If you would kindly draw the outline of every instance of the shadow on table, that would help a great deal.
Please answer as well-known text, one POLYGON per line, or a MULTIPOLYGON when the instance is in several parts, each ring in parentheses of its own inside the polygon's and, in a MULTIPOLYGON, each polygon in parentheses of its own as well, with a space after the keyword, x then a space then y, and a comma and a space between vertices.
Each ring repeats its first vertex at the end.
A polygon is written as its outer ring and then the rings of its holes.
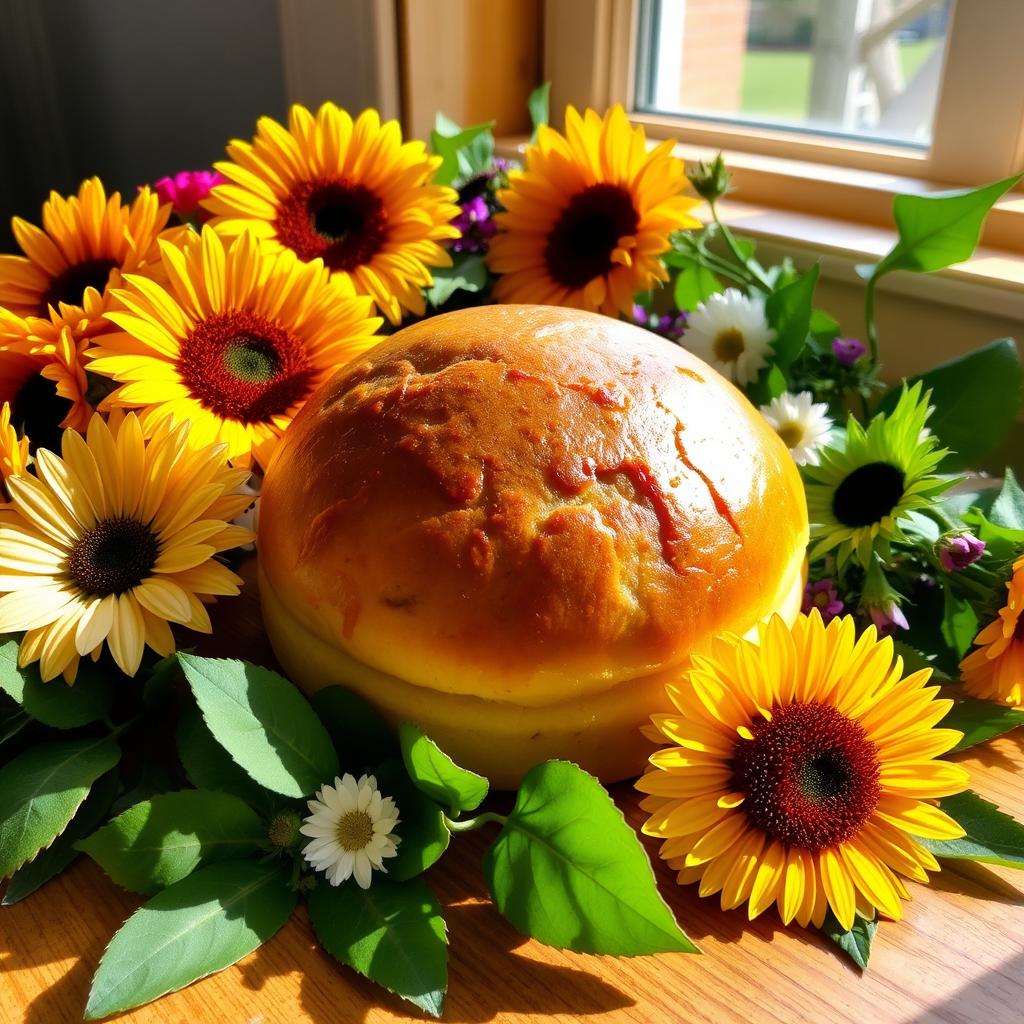
POLYGON ((906 1024, 961 1024, 965 1022, 983 1022, 987 1024, 1019 1024, 1024 1018, 1024 1012, 1014 1001, 1019 990, 1019 979, 1024 970, 1024 956, 1017 956, 959 989, 949 997, 929 1008, 906 1024), (1005 990, 1005 994, 1000 998, 1000 990, 1005 990))

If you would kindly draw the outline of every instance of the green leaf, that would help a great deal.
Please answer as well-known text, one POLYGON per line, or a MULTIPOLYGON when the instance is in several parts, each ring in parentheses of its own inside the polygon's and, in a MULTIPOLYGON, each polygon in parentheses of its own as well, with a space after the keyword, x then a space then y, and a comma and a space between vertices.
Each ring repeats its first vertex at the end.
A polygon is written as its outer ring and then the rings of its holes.
POLYGON ((1019 710, 972 698, 967 698, 957 702, 942 721, 942 727, 960 730, 964 735, 951 752, 963 750, 977 745, 1024 725, 1024 711, 1019 710))
POLYGON ((985 218, 992 207, 1002 196, 1021 180, 1022 174, 972 190, 961 190, 924 196, 899 195, 894 198, 893 214, 899 233, 898 242, 874 269, 874 278, 895 270, 907 270, 915 272, 933 272, 970 258, 978 243, 985 218))
POLYGON ((451 808, 453 815, 477 808, 489 792, 489 782, 486 778, 459 766, 431 739, 418 727, 410 723, 403 723, 400 728, 399 735, 404 762, 411 781, 423 792, 442 805, 451 808))
POLYGON ((963 657, 970 648, 979 631, 979 620, 973 607, 969 602, 954 597, 950 591, 945 590, 944 615, 941 629, 943 638, 958 658, 963 657))
POLYGON ((821 930, 846 953, 862 971, 867 969, 873 940, 877 929, 877 919, 869 920, 857 914, 852 929, 844 930, 830 909, 821 930))
POLYGON ((453 122, 439 114, 435 128, 431 133, 430 139, 432 151, 442 157, 442 162, 435 175, 434 181, 438 184, 449 185, 487 171, 493 162, 494 139, 492 131, 494 121, 461 129, 453 122))
POLYGON ((117 763, 120 757, 120 749, 113 737, 64 740, 33 747, 16 757, 0 769, 0 878, 8 876, 51 844, 64 830, 86 797, 94 782, 117 763))
POLYGON ((11 638, 0 646, 0 688, 16 701, 33 718, 51 727, 65 729, 81 726, 104 718, 109 710, 112 694, 112 686, 108 674, 90 662, 81 661, 75 684, 69 687, 61 678, 43 684, 36 664, 19 669, 17 661, 19 642, 11 638))
POLYGON ((675 251, 672 255, 671 265, 680 268, 676 277, 673 291, 675 307, 683 311, 693 311, 711 295, 724 290, 722 284, 712 272, 696 260, 675 251))
POLYGON ((387 860, 388 879, 398 882, 417 876, 437 861, 447 848, 450 838, 441 808, 413 785, 406 774, 403 763, 396 759, 383 763, 374 774, 382 796, 393 798, 399 810, 399 822, 395 830, 400 839, 396 856, 387 860))
POLYGON ((329 736, 305 698, 283 677, 271 670, 238 660, 201 658, 188 654, 179 654, 179 659, 207 725, 214 737, 252 778, 266 788, 289 797, 305 797, 338 774, 339 763, 329 736))
POLYGON ((425 292, 426 299, 434 308, 439 307, 457 291, 461 290, 474 293, 484 290, 488 282, 488 272, 482 254, 476 253, 455 254, 453 265, 449 267, 436 267, 431 270, 433 280, 431 285, 425 292))
POLYGON ((772 362, 784 370, 798 358, 806 343, 811 323, 814 293, 820 271, 816 263, 808 272, 769 295, 765 304, 765 313, 770 325, 776 330, 776 337, 772 344, 773 355, 772 362))
POLYGON ((420 878, 396 884, 377 884, 364 891, 351 882, 335 887, 320 881, 308 899, 310 918, 319 943, 336 959, 435 1017, 441 1017, 447 985, 447 944, 445 924, 437 898, 420 878))
POLYGON ((965 829, 966 836, 951 840, 939 840, 920 838, 916 839, 937 857, 949 859, 963 859, 1020 869, 1024 869, 1024 826, 972 791, 968 791, 941 799, 938 805, 965 829))
POLYGON ((156 895, 134 913, 114 936, 103 955, 91 987, 85 1012, 86 1020, 96 1019, 139 1006, 230 966, 272 937, 290 916, 298 897, 288 886, 289 869, 286 864, 237 861, 204 867, 156 895))
POLYGON ((390 726, 366 700, 356 693, 342 686, 332 685, 317 691, 309 698, 314 710, 327 730, 338 754, 341 770, 358 775, 371 770, 384 759, 400 756, 401 752, 396 734, 390 726))
POLYGON ((839 336, 841 328, 839 322, 829 314, 819 309, 812 309, 809 327, 810 333, 818 340, 828 342, 839 336))
POLYGON ((271 817, 285 801, 256 782, 234 762, 229 754, 215 739, 203 720, 198 708, 192 706, 187 708, 180 718, 176 735, 178 754, 188 780, 198 789, 222 791, 238 797, 267 818, 271 817))
POLYGON ((79 854, 75 844, 94 830, 107 815, 120 785, 117 770, 111 770, 98 779, 64 831, 48 848, 42 851, 30 862, 24 865, 11 876, 0 904, 9 905, 20 901, 35 892, 51 879, 65 870, 79 854))
POLYGON ((267 847, 266 832, 258 815, 238 798, 221 792, 186 790, 158 795, 131 807, 78 844, 78 848, 97 862, 114 882, 126 889, 145 894, 170 886, 204 864, 243 857, 267 847))
POLYGON ((672 951, 698 952, 697 947, 685 936, 659 893, 649 861, 636 836, 599 782, 576 766, 565 761, 549 761, 532 768, 522 782, 514 808, 497 839, 486 851, 484 866, 487 882, 497 909, 520 931, 549 945, 584 952, 617 955, 638 955, 672 951))
MULTIPOLYGON (((966 355, 940 365, 923 374, 907 378, 908 386, 920 381, 926 391, 931 390, 930 404, 935 408, 927 425, 951 453, 943 462, 943 471, 957 471, 970 468, 999 444, 1015 421, 1021 404, 1021 388, 1024 377, 1015 342, 1011 339, 1001 339, 966 355)), ((882 397, 876 412, 892 412, 903 390, 903 384, 892 388, 882 397)))
POLYGON ((1006 467, 1004 482, 999 494, 991 507, 990 518, 996 525, 1015 530, 1024 530, 1024 492, 1018 484, 1012 468, 1006 467))
POLYGON ((539 126, 549 124, 549 105, 551 84, 550 80, 535 88, 528 97, 527 103, 532 125, 531 144, 536 142, 539 126))
POLYGON ((952 681, 949 677, 944 674, 932 658, 908 644, 897 640, 894 644, 894 654, 903 658, 904 666, 904 675, 910 674, 929 667, 933 670, 931 683, 948 683, 952 681))

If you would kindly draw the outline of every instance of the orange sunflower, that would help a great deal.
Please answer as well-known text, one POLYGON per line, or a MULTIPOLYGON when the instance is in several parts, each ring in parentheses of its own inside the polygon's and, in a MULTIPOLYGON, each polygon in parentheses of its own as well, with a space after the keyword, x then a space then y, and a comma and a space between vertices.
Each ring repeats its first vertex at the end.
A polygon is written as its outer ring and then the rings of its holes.
POLYGON ((0 505, 6 505, 9 498, 6 489, 6 480, 12 475, 24 473, 29 461, 29 443, 27 437, 19 436, 11 422, 11 408, 9 402, 4 402, 0 408, 0 490, 5 498, 0 505))
POLYGON ((404 309, 423 316, 426 307, 420 289, 431 284, 430 267, 451 266, 451 258, 439 243, 460 236, 450 221, 461 212, 453 189, 429 183, 442 158, 428 155, 421 141, 403 142, 397 121, 382 123, 376 110, 366 110, 355 119, 332 103, 326 103, 314 114, 301 105, 291 107, 288 129, 268 117, 260 118, 253 142, 233 140, 227 150, 232 160, 215 165, 230 182, 216 187, 202 205, 215 215, 210 222, 229 236, 250 230, 277 249, 289 249, 305 262, 320 258, 335 278, 349 282, 358 294, 370 296, 392 323, 399 323, 404 309))
POLYGON ((25 255, 0 255, 0 305, 19 315, 57 319, 68 324, 86 320, 91 327, 103 327, 103 317, 110 307, 111 290, 120 285, 122 272, 137 273, 158 257, 156 242, 171 213, 170 203, 160 207, 158 197, 145 187, 130 204, 123 204, 119 192, 108 197, 98 177, 83 182, 77 195, 65 198, 52 191, 42 210, 42 229, 16 217, 11 221, 14 235, 25 255))
POLYGON ((603 118, 591 109, 581 115, 571 105, 566 112, 566 135, 541 125, 536 144, 527 150, 525 170, 509 173, 509 188, 498 195, 507 212, 496 215, 501 230, 491 243, 487 263, 500 276, 493 293, 498 301, 572 306, 613 315, 630 313, 636 294, 668 278, 660 255, 669 249, 671 232, 701 224, 689 213, 700 201, 682 195, 686 182, 683 162, 671 156, 674 143, 668 139, 648 153, 643 130, 631 128, 622 106, 614 106, 603 118))
POLYGON ((964 686, 969 693, 977 697, 1019 707, 1024 706, 1024 556, 1014 563, 1012 576, 1006 585, 1008 593, 1006 601, 997 618, 982 630, 974 640, 976 648, 964 658, 960 665, 964 686))

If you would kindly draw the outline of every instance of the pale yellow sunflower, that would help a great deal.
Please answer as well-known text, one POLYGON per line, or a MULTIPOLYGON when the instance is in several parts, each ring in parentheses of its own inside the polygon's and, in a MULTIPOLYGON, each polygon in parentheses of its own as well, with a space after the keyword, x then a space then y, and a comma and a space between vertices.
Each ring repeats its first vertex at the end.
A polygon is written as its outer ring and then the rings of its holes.
POLYGON ((272 246, 291 250, 304 262, 320 258, 335 277, 349 281, 358 294, 370 296, 392 323, 399 323, 404 309, 423 316, 426 306, 420 289, 431 284, 430 267, 451 266, 451 258, 439 243, 460 236, 450 222, 460 211, 454 190, 430 182, 442 158, 429 155, 421 141, 403 142, 397 121, 381 122, 378 112, 368 109, 353 120, 347 112, 327 102, 314 114, 299 104, 291 108, 288 129, 267 116, 260 119, 252 142, 233 140, 227 148, 232 161, 215 164, 229 182, 215 187, 202 205, 215 215, 210 222, 230 236, 250 229, 272 246))
POLYGON ((121 386, 106 398, 101 408, 137 408, 147 437, 168 415, 177 423, 190 421, 189 443, 200 446, 222 441, 232 462, 248 467, 253 458, 265 469, 280 437, 312 391, 336 369, 376 343, 381 320, 370 316, 374 305, 368 297, 354 295, 349 281, 331 277, 319 258, 305 264, 288 250, 270 251, 249 231, 232 241, 228 249, 216 230, 207 226, 178 245, 160 242, 163 269, 169 282, 166 288, 149 279, 126 275, 126 287, 116 292, 122 307, 108 316, 122 330, 98 338, 87 354, 89 371, 114 378, 121 386))
POLYGON ((117 191, 108 197, 98 177, 83 182, 77 195, 65 198, 52 191, 42 208, 42 229, 16 216, 12 221, 13 234, 25 255, 0 255, 0 305, 23 317, 36 316, 73 325, 84 320, 90 329, 103 328, 103 317, 110 306, 110 291, 121 284, 121 272, 138 273, 159 256, 156 243, 171 214, 171 204, 160 205, 156 195, 144 187, 130 204, 123 204, 117 191))
POLYGON ((834 618, 826 628, 816 610, 787 627, 779 616, 760 628, 758 643, 734 637, 718 638, 709 656, 696 656, 686 678, 667 692, 678 713, 653 716, 662 740, 672 743, 651 755, 652 769, 637 781, 650 816, 642 831, 664 840, 660 853, 677 872, 680 883, 699 882, 702 897, 719 893, 724 910, 747 902, 751 920, 776 903, 783 921, 821 926, 830 907, 844 929, 853 926, 855 913, 900 918, 908 892, 900 876, 924 882, 939 864, 917 838, 950 839, 963 835, 963 829, 935 805, 935 799, 965 790, 969 776, 963 767, 936 758, 960 741, 960 731, 934 728, 954 702, 935 698, 939 688, 927 686, 930 668, 905 676, 890 639, 878 640, 871 626, 857 640, 852 617, 834 618))
POLYGON ((189 424, 161 424, 147 443, 135 414, 113 416, 109 426, 98 413, 91 419, 85 439, 72 429, 63 433, 63 459, 46 449, 37 449, 33 471, 9 476, 5 483, 12 502, 0 525, 0 633, 25 632, 18 652, 21 666, 38 662, 44 681, 60 675, 73 682, 81 655, 98 658, 105 644, 123 672, 134 676, 147 645, 163 657, 176 649, 169 622, 207 633, 212 628, 204 603, 217 595, 237 595, 240 579, 216 558, 218 553, 251 541, 254 534, 229 522, 251 503, 251 495, 240 491, 249 473, 227 467, 221 445, 195 449, 185 443, 189 424))
POLYGON ((527 149, 524 170, 509 172, 509 187, 498 195, 507 212, 496 215, 501 231, 491 242, 487 262, 500 277, 493 292, 498 301, 572 306, 613 315, 631 313, 635 295, 668 278, 660 255, 670 248, 669 236, 676 230, 701 226, 690 212, 700 201, 682 195, 687 183, 683 162, 672 155, 673 141, 666 140, 648 153, 643 129, 631 127, 622 106, 615 105, 604 117, 589 109, 582 116, 571 106, 566 109, 565 136, 548 126, 539 127, 536 144, 527 149))

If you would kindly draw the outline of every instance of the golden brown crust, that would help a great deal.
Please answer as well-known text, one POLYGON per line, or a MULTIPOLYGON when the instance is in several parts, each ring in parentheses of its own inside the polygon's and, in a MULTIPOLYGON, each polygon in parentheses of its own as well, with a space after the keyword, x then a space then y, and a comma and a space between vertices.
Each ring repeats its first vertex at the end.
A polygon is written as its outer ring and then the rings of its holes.
POLYGON ((720 629, 742 632, 773 610, 783 576, 806 541, 807 518, 800 478, 781 441, 732 385, 685 351, 639 328, 593 314, 554 308, 504 305, 451 313, 406 328, 339 373, 316 393, 292 424, 265 479, 259 526, 262 573, 284 606, 316 636, 372 668, 420 686, 533 706, 561 702, 681 663, 720 629))

